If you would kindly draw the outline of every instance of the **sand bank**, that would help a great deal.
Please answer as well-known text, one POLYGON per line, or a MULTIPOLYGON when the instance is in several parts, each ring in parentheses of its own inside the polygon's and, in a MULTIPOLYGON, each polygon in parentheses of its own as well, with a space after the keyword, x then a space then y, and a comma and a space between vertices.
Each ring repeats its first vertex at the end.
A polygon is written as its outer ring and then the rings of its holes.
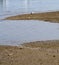
POLYGON ((22 46, 0 46, 0 65, 59 65, 59 41, 48 41, 42 42, 44 41, 40 42, 39 41, 37 42, 32 42, 29 44, 30 43, 26 44, 28 43, 22 44, 22 46))
POLYGON ((53 22, 58 22, 59 24, 59 11, 55 11, 57 12, 51 12, 39 13, 35 13, 25 14, 14 16, 8 17, 4 19, 6 20, 41 20, 53 22))

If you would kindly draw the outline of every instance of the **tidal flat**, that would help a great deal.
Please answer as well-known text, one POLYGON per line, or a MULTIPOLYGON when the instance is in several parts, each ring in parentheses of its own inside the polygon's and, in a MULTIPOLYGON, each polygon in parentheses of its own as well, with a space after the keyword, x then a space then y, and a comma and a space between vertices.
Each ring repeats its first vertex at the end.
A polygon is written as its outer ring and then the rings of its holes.
POLYGON ((35 13, 31 12, 30 14, 25 14, 14 16, 8 17, 3 20, 41 20, 53 22, 56 23, 54 22, 59 23, 59 11, 54 11, 56 12, 49 12, 39 13, 35 13))

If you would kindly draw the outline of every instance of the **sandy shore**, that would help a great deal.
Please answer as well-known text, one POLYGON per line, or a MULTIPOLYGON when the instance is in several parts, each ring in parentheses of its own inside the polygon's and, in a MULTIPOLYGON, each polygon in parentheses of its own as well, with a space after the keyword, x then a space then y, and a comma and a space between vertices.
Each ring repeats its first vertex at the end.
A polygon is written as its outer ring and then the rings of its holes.
POLYGON ((46 42, 42 41, 40 42, 38 41, 39 42, 34 42, 22 44, 22 46, 0 46, 0 65, 59 65, 59 41, 58 40, 56 41, 44 41, 46 42))
MULTIPOLYGON (((1 45, 3 46, 0 45, 0 65, 59 65, 59 40, 55 40, 51 41, 39 41, 35 42, 25 43, 20 46, 5 46, 1 45)), ((34 13, 26 14, 15 16, 10 17, 3 19, 6 20, 41 20, 53 22, 58 22, 59 24, 59 11, 55 12, 51 12, 41 13, 34 13)))
POLYGON ((59 24, 59 11, 55 11, 57 12, 51 12, 39 13, 35 13, 25 14, 14 16, 8 17, 4 19, 6 20, 41 20, 53 22, 58 22, 59 24))

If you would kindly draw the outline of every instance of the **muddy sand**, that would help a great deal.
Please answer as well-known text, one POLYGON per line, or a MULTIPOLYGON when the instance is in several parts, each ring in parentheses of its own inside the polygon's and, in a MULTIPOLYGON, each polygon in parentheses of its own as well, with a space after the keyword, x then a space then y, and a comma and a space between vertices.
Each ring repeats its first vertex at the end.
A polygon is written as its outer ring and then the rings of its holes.
POLYGON ((5 46, 1 45, 3 46, 0 45, 0 65, 59 65, 59 41, 57 40, 55 41, 42 41, 38 42, 40 41, 35 42, 25 43, 20 46, 5 46))
POLYGON ((53 22, 58 22, 59 24, 59 11, 55 11, 57 12, 51 12, 39 13, 35 13, 25 14, 14 16, 8 17, 4 19, 6 20, 41 20, 53 22))

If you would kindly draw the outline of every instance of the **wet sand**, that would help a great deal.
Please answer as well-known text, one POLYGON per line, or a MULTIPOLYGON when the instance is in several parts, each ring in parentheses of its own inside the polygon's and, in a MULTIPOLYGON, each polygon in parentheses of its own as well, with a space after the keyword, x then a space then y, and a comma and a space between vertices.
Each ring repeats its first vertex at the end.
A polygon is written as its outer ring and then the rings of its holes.
POLYGON ((25 14, 14 16, 8 17, 3 20, 42 20, 46 21, 55 22, 59 23, 59 11, 55 11, 57 12, 51 12, 39 13, 35 13, 25 14))
POLYGON ((0 46, 0 65, 59 65, 59 41, 57 40, 55 41, 39 41, 35 42, 25 43, 20 46, 0 46))

